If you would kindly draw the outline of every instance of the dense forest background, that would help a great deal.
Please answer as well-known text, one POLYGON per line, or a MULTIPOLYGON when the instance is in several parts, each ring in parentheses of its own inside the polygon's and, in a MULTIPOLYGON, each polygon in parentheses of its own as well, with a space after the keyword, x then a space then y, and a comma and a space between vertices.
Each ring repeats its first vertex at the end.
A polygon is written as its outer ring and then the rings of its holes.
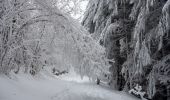
POLYGON ((110 84, 114 87, 119 90, 124 90, 126 91, 136 86, 136 84, 140 85, 146 93, 148 98, 152 98, 155 100, 170 100, 170 90, 170 0, 90 0, 90 2, 87 9, 86 14, 82 23, 98 42, 106 48, 107 59, 114 59, 115 63, 110 63, 113 65, 110 69, 112 73, 112 78, 110 84))
POLYGON ((90 80, 97 81, 98 85, 101 81, 105 81, 111 88, 121 91, 129 92, 142 99, 163 100, 170 100, 170 0, 89 0, 85 14, 82 15, 85 8, 82 9, 82 5, 81 2, 87 2, 87 0, 0 0, 0 74, 9 76, 13 73, 17 74, 21 72, 35 76, 40 73, 45 71, 49 71, 53 74, 57 72, 62 73, 68 72, 71 68, 82 77, 87 76, 90 80))

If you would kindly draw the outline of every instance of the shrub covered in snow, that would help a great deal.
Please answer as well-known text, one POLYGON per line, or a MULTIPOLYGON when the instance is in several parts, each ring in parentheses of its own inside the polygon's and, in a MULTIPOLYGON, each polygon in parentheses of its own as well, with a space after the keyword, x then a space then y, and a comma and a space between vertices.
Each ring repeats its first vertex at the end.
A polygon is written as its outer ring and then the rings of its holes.
POLYGON ((141 86, 137 84, 136 85, 134 88, 134 89, 129 90, 129 93, 134 95, 142 99, 143 100, 148 100, 144 98, 144 96, 146 93, 142 91, 142 86, 141 86))

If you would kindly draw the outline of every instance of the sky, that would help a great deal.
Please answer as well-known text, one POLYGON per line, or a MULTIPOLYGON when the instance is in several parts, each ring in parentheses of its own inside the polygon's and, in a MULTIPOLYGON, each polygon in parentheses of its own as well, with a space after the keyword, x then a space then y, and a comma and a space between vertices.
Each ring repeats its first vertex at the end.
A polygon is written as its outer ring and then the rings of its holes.
POLYGON ((84 0, 86 1, 82 1, 80 4, 80 8, 81 6, 82 13, 76 14, 71 14, 72 17, 79 20, 80 22, 82 19, 87 6, 88 2, 88 0, 84 0))
POLYGON ((56 4, 58 4, 56 6, 62 11, 66 13, 71 15, 71 17, 74 17, 72 18, 77 19, 80 23, 83 18, 84 13, 86 10, 87 5, 89 0, 58 0, 56 4))

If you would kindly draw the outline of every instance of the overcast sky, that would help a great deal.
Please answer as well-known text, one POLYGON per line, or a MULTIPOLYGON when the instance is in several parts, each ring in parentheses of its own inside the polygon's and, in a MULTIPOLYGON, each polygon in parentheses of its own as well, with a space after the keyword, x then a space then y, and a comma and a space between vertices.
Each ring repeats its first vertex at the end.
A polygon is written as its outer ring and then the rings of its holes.
POLYGON ((71 14, 72 17, 76 19, 79 19, 80 22, 82 20, 82 18, 85 11, 88 3, 88 0, 83 1, 80 3, 80 7, 81 7, 82 11, 84 11, 82 13, 79 13, 79 14, 71 14), (79 18, 80 18, 80 19, 79 18))

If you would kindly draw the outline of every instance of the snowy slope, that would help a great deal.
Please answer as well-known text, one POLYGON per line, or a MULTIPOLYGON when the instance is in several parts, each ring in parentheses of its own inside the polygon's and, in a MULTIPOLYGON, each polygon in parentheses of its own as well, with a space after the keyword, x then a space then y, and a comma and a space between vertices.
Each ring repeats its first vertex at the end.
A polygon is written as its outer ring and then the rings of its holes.
POLYGON ((82 83, 78 82, 62 80, 60 78, 50 77, 47 80, 47 76, 46 78, 34 78, 28 75, 18 75, 10 79, 6 76, 2 77, 1 75, 0 80, 0 100, 137 100, 129 95, 121 92, 117 92, 110 89, 106 87, 98 86, 96 84, 88 82, 87 81, 82 83))

